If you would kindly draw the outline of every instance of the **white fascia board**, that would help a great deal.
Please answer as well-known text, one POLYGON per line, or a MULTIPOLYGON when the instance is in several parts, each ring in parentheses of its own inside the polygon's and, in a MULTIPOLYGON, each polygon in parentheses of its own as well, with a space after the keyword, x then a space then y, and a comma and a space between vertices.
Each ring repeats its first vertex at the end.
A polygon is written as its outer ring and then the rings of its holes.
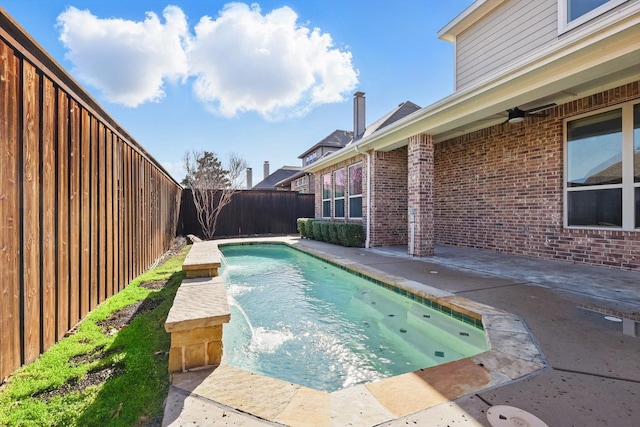
POLYGON ((477 0, 469 6, 445 26, 437 32, 438 38, 445 41, 455 43, 456 36, 477 22, 507 0, 477 0))
MULTIPOLYGON (((615 14, 605 21, 570 35, 531 56, 522 59, 497 76, 488 76, 471 87, 460 90, 356 142, 361 151, 380 150, 386 151, 406 144, 406 140, 413 135, 422 134, 434 135, 482 119, 488 115, 551 95, 594 78, 614 61, 619 61, 620 67, 630 67, 640 62, 640 12, 640 2, 634 2, 625 15, 615 14)), ((325 158, 315 162, 304 170, 314 172, 359 154, 352 144, 325 158)))

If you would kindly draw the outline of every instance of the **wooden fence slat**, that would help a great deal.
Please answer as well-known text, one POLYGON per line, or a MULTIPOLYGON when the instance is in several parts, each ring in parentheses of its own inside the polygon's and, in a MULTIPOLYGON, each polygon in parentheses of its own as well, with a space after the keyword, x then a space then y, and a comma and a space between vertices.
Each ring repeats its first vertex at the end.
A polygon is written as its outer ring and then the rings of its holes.
POLYGON ((100 299, 101 301, 112 295, 108 291, 106 269, 106 197, 106 155, 105 146, 106 130, 101 123, 99 128, 98 149, 98 203, 99 207, 98 220, 99 239, 98 268, 99 278, 98 282, 100 299))
POLYGON ((42 313, 43 349, 47 349, 55 343, 56 339, 56 237, 55 233, 56 205, 56 143, 56 89, 50 79, 44 77, 43 82, 42 146, 42 179, 41 183, 42 203, 42 313))
POLYGON ((70 278, 69 301, 69 312, 70 322, 72 326, 78 323, 80 319, 80 265, 78 261, 80 258, 80 197, 81 199, 80 177, 80 106, 72 99, 70 111, 70 144, 69 159, 70 183, 69 187, 70 209, 70 234, 69 238, 70 250, 70 278))
POLYGON ((80 270, 80 318, 84 318, 89 310, 89 301, 90 275, 89 271, 90 261, 90 222, 91 218, 90 211, 90 117, 87 109, 82 109, 81 114, 80 168, 81 196, 80 202, 81 206, 80 229, 81 247, 80 270))
POLYGON ((57 164, 57 205, 58 209, 57 222, 57 255, 56 259, 57 271, 57 339, 61 339, 71 326, 69 316, 69 288, 70 284, 69 265, 70 261, 69 242, 69 214, 70 210, 69 189, 69 100, 65 92, 59 91, 58 96, 57 145, 58 149, 57 164))
POLYGON ((113 205, 112 195, 113 177, 113 134, 109 133, 105 143, 106 155, 106 204, 104 208, 106 209, 106 272, 108 288, 108 295, 113 295, 118 291, 113 289, 113 205))
POLYGON ((118 203, 119 201, 118 192, 119 148, 120 140, 116 137, 113 142, 112 151, 112 192, 110 197, 112 201, 112 212, 113 226, 112 233, 114 242, 113 246, 112 267, 113 271, 111 279, 113 283, 114 292, 119 292, 124 286, 119 279, 119 265, 120 243, 118 237, 119 220, 118 213, 118 203))
POLYGON ((24 332, 23 347, 23 363, 29 363, 36 359, 40 352, 40 327, 41 323, 40 310, 40 199, 39 188, 40 172, 39 167, 41 147, 39 134, 40 88, 40 76, 31 64, 23 61, 23 113, 22 117, 23 161, 23 271, 23 328, 24 332))
POLYGON ((90 255, 90 310, 96 307, 99 303, 103 301, 100 297, 98 289, 98 279, 99 271, 98 256, 99 252, 98 241, 98 227, 99 223, 98 218, 98 152, 99 146, 98 141, 99 121, 92 115, 91 120, 90 163, 90 178, 91 182, 90 199, 90 209, 91 213, 90 226, 90 238, 91 242, 90 255))
POLYGON ((124 227, 124 192, 123 188, 124 184, 124 168, 125 164, 124 153, 124 147, 125 145, 120 139, 118 148, 119 150, 119 163, 118 186, 118 237, 120 258, 118 263, 119 279, 120 286, 124 287, 127 284, 126 279, 126 267, 127 251, 124 227))
POLYGON ((19 236, 22 225, 19 206, 21 180, 19 167, 20 155, 20 137, 18 133, 20 109, 19 105, 20 65, 12 50, 0 40, 0 122, 0 152, 2 156, 0 163, 0 331, 0 382, 21 364, 20 329, 20 260, 22 253, 19 236))

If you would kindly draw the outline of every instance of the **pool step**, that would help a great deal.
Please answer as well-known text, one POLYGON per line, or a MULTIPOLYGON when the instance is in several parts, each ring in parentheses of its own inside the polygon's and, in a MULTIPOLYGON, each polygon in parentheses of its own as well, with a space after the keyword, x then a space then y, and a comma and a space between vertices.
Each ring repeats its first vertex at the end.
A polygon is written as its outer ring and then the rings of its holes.
POLYGON ((186 272, 186 278, 211 277, 218 276, 218 271, 221 266, 221 254, 218 249, 218 243, 214 241, 194 242, 182 265, 182 270, 186 272))

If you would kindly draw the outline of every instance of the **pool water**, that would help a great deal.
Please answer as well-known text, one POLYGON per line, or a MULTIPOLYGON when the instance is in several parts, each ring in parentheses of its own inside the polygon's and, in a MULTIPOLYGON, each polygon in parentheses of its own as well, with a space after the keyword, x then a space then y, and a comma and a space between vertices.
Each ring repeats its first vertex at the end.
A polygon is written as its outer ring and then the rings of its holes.
POLYGON ((223 256, 222 275, 226 285, 232 320, 224 326, 223 344, 226 363, 242 369, 328 392, 397 375, 475 355, 488 349, 484 331, 391 291, 373 282, 282 244, 220 246, 223 256))

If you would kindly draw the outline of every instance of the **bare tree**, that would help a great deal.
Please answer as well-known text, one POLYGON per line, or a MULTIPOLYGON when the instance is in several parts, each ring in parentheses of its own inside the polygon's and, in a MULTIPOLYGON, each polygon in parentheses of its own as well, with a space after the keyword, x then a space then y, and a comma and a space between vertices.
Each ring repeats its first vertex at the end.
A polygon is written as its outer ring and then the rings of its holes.
POLYGON ((212 240, 215 233, 219 215, 223 208, 229 204, 234 193, 241 188, 243 172, 247 167, 247 162, 235 154, 231 154, 229 159, 228 168, 224 169, 216 154, 208 151, 186 151, 184 158, 184 163, 186 175, 181 184, 191 189, 198 219, 203 231, 204 239, 212 240))

